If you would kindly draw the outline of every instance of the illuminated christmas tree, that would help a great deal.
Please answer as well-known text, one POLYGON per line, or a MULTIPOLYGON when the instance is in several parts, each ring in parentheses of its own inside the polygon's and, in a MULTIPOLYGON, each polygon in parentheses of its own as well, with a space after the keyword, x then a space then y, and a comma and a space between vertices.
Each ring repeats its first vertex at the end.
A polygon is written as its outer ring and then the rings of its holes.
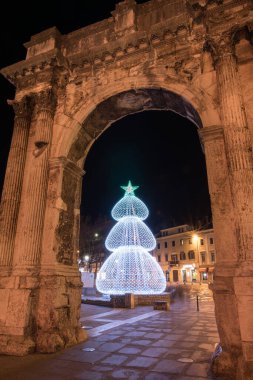
POLYGON ((153 250, 156 245, 156 241, 152 233, 143 221, 147 218, 149 213, 147 207, 140 199, 135 196, 134 191, 140 186, 132 186, 130 180, 127 186, 120 186, 125 192, 124 197, 112 208, 112 216, 117 222, 110 232, 105 243, 106 248, 112 253, 102 266, 97 276, 96 283, 96 287, 101 293, 114 295, 127 293, 142 294, 160 294, 165 290, 166 284, 165 277, 159 265, 149 252, 153 250))

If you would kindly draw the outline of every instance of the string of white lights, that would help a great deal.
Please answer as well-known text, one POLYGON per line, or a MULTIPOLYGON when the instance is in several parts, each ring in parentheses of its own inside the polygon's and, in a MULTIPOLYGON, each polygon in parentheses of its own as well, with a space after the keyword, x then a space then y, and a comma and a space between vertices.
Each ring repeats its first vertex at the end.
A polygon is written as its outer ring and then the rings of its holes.
POLYGON ((144 220, 148 217, 149 213, 148 209, 146 206, 140 199, 133 195, 130 195, 126 194, 121 200, 117 202, 115 206, 113 208, 111 213, 113 218, 118 221, 119 220, 123 217, 126 216, 137 216, 139 219, 144 220))
POLYGON ((156 241, 152 233, 145 223, 135 216, 126 216, 117 222, 117 223, 112 229, 109 234, 105 242, 105 246, 109 251, 113 251, 117 248, 123 246, 134 245, 138 245, 150 251, 154 249, 156 245, 156 241))
POLYGON ((140 294, 160 294, 166 289, 166 282, 165 277, 160 266, 148 251, 153 250, 156 245, 156 241, 152 233, 142 220, 146 219, 148 215, 148 210, 144 203, 134 195, 134 190, 138 188, 137 186, 132 186, 130 180, 126 187, 122 187, 126 192, 124 196, 114 207, 112 211, 113 218, 118 221, 109 234, 106 240, 105 245, 108 250, 113 252, 104 263, 97 275, 96 282, 97 289, 102 293, 112 295, 129 293, 140 294))

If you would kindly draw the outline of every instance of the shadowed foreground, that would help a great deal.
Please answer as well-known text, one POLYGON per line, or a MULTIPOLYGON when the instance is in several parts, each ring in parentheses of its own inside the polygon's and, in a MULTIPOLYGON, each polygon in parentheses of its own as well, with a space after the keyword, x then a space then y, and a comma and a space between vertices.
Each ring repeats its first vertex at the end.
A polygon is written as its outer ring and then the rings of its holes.
POLYGON ((208 371, 210 360, 215 344, 219 342, 214 314, 214 305, 210 293, 205 285, 189 285, 184 292, 179 292, 169 311, 158 311, 149 306, 132 309, 114 309, 89 305, 82 305, 82 314, 81 323, 88 331, 90 337, 88 341, 57 354, 48 355, 32 355, 25 357, 0 357, 0 380, 7 380, 95 380, 124 379, 139 380, 137 379, 154 380, 193 380, 214 379, 208 371), (199 312, 196 307, 196 291, 200 294, 199 312))

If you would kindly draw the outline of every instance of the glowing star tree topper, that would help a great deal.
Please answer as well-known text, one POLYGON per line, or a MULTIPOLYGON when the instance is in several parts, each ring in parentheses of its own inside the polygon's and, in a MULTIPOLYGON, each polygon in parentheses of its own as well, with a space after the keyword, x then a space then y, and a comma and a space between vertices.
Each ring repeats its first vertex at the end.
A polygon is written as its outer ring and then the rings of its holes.
POLYGON ((105 242, 105 246, 112 253, 102 266, 97 276, 96 285, 99 292, 106 294, 113 295, 129 293, 140 294, 160 294, 166 289, 166 282, 165 277, 159 265, 149 252, 154 249, 156 245, 156 241, 152 233, 143 221, 147 218, 149 213, 147 207, 140 199, 135 196, 134 191, 140 186, 132 186, 131 181, 129 181, 127 186, 121 186, 125 193, 123 198, 118 201, 112 210, 112 217, 117 221, 116 225, 112 228, 105 242))

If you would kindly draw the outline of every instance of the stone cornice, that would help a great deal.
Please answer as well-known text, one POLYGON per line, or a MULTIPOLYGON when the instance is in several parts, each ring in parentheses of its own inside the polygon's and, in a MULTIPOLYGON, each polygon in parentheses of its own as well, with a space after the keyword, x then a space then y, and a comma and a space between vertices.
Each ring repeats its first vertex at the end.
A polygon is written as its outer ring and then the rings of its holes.
POLYGON ((60 53, 58 49, 54 49, 49 52, 43 53, 25 60, 19 62, 1 69, 0 72, 5 78, 9 80, 12 84, 17 85, 18 81, 23 77, 27 77, 30 75, 37 75, 38 73, 54 67, 60 64, 64 63, 64 59, 60 53))
POLYGON ((36 44, 43 42, 48 39, 51 38, 57 39, 61 37, 61 35, 59 31, 56 27, 52 27, 52 28, 47 29, 35 35, 31 36, 31 40, 23 44, 27 48, 29 48, 36 44))
MULTIPOLYGON (((233 0, 226 4, 207 1, 205 5, 199 5, 198 1, 188 1, 187 5, 182 1, 178 0, 176 7, 170 15, 167 11, 165 18, 147 26, 146 30, 138 27, 136 31, 130 33, 116 34, 114 26, 115 20, 110 18, 73 32, 62 37, 56 28, 51 28, 32 37, 26 46, 32 50, 35 46, 34 56, 18 63, 4 68, 0 72, 19 89, 32 88, 38 83, 51 82, 54 68, 60 66, 70 73, 71 80, 75 80, 83 72, 97 70, 101 67, 111 65, 120 60, 132 59, 137 60, 142 53, 155 52, 157 58, 161 59, 177 53, 177 59, 181 62, 191 54, 201 54, 205 43, 219 46, 218 39, 226 33, 233 35, 241 28, 252 24, 253 16, 249 0, 233 0), (40 53, 39 45, 48 39, 52 39, 52 49, 50 43, 47 52, 40 53), (100 32, 107 33, 99 37, 97 42, 95 37, 100 32), (90 44, 89 39, 92 34, 95 40, 90 44)), ((144 4, 136 5, 137 18, 142 16, 142 12, 148 12, 152 9, 169 6, 170 1, 159 1, 153 0, 144 4)), ((131 8, 133 2, 124 1, 122 6, 131 8)), ((217 55, 217 47, 211 50, 217 55)), ((188 76, 192 80, 192 75, 188 76)))

